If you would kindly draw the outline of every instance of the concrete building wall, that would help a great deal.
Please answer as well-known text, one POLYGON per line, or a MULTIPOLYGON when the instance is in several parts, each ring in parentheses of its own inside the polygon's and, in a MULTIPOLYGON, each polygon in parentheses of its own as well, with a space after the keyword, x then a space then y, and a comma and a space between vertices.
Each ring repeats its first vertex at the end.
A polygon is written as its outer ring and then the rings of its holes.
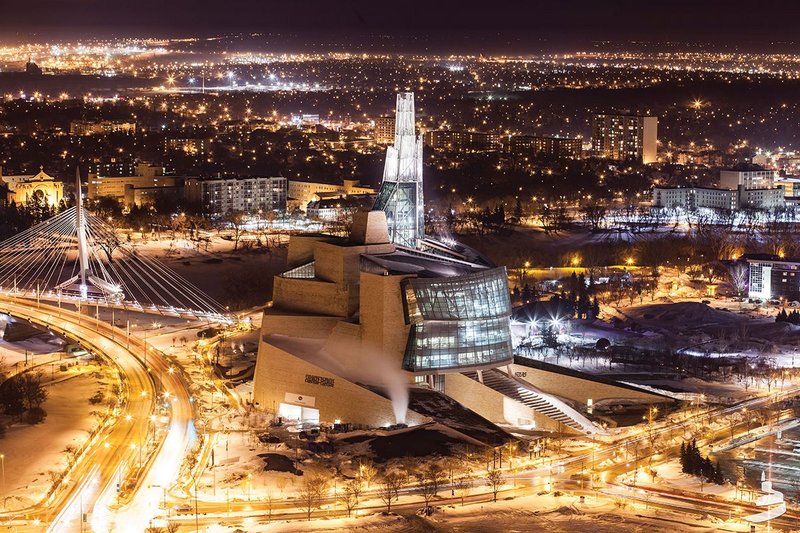
POLYGON ((536 428, 553 431, 571 431, 570 429, 522 404, 510 399, 472 379, 459 373, 445 374, 444 387, 444 393, 485 418, 497 424, 518 426, 523 425, 532 425, 536 428), (525 424, 528 420, 532 424, 525 424))
POLYGON ((268 309, 265 313, 262 319, 262 335, 279 334, 294 337, 318 339, 323 339, 328 336, 340 320, 340 317, 332 316, 320 316, 301 314, 282 313, 278 312, 274 314, 268 309))
POLYGON ((314 259, 314 249, 317 243, 325 240, 329 238, 324 236, 316 235, 311 236, 305 235, 293 235, 290 240, 287 253, 287 267, 290 269, 308 263, 314 259))
MULTIPOLYGON (((337 419, 342 422, 377 427, 395 424, 395 417, 391 402, 382 396, 328 372, 319 367, 290 354, 268 342, 262 342, 259 349, 254 380, 254 392, 253 399, 261 409, 277 413, 281 403, 285 403, 318 409, 320 422, 324 424, 333 424, 337 419)), ((409 410, 406 421, 411 425, 426 423, 426 418, 409 410)))
POLYGON ((589 399, 596 403, 601 400, 627 398, 661 403, 671 401, 670 399, 657 395, 603 383, 596 382, 566 375, 516 364, 511 364, 511 370, 516 377, 529 383, 543 392, 574 402, 579 409, 586 406, 589 399))
POLYGON ((340 317, 348 316, 350 298, 348 290, 334 283, 312 279, 283 278, 277 275, 274 280, 273 297, 273 302, 276 307, 294 312, 302 312, 320 315, 328 315, 340 317))
POLYGON ((361 272, 360 293, 361 304, 360 319, 362 327, 362 339, 367 347, 372 347, 397 360, 398 368, 402 366, 402 361, 411 325, 406 324, 402 298, 401 283, 407 276, 383 276, 361 272))

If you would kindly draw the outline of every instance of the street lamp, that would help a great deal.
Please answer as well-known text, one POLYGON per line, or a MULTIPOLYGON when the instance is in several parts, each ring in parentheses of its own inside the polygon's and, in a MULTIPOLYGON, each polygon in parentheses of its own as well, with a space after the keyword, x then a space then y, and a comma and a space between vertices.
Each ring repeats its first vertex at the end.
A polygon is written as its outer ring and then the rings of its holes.
POLYGON ((5 473, 4 462, 5 456, 4 454, 0 454, 0 464, 2 468, 2 480, 3 502, 3 507, 5 510, 6 502, 6 490, 5 477, 5 473))

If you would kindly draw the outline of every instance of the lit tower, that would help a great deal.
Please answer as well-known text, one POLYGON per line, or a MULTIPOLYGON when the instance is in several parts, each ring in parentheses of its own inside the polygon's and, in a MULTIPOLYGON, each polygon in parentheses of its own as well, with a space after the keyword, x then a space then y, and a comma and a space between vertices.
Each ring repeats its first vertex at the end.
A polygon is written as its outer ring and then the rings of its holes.
POLYGON ((416 248, 424 237, 423 176, 422 136, 416 137, 415 129, 414 94, 410 92, 397 94, 394 145, 387 148, 383 181, 374 208, 376 210, 383 210, 386 214, 391 241, 396 244, 412 248, 416 248))

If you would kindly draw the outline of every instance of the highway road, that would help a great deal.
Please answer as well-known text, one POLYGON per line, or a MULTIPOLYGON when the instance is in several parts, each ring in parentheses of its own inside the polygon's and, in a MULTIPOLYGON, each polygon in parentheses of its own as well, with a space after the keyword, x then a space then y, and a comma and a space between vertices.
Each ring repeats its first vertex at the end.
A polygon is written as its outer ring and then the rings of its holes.
POLYGON ((110 357, 119 369, 123 383, 127 390, 127 401, 117 414, 112 427, 94 440, 62 485, 50 498, 30 508, 15 513, 16 517, 27 517, 19 531, 41 531, 43 526, 54 532, 89 531, 142 532, 157 513, 164 487, 168 487, 179 478, 181 464, 195 442, 194 408, 184 376, 151 348, 147 348, 147 369, 144 365, 145 345, 141 339, 127 336, 125 331, 76 313, 55 307, 30 301, 1 297, 0 311, 43 325, 80 341, 83 346, 110 357), (126 484, 125 479, 139 481, 126 484))
MULTIPOLYGON (((647 451, 651 439, 687 430, 699 422, 734 414, 745 408, 752 410, 800 393, 800 387, 792 387, 785 390, 777 390, 768 395, 754 398, 733 405, 700 409, 690 413, 683 419, 663 420, 653 425, 652 430, 643 429, 636 434, 626 436, 610 443, 598 445, 594 451, 579 453, 553 462, 549 465, 518 472, 513 476, 519 483, 523 483, 536 490, 542 490, 549 479, 554 487, 558 479, 563 480, 589 466, 613 459, 617 461, 611 466, 606 468, 608 480, 635 468, 636 462, 632 451, 627 459, 621 461, 626 449, 631 450, 636 447, 640 449, 639 466, 654 452, 647 451), (553 466, 563 467, 563 474, 553 474, 553 466)), ((216 520, 226 519, 239 524, 245 516, 253 517, 266 515, 270 506, 272 514, 284 519, 303 518, 305 514, 297 510, 298 502, 293 500, 273 502, 268 506, 264 501, 249 501, 213 502, 200 500, 197 504, 200 523, 210 523, 216 520)), ((653 500, 651 505, 674 510, 682 507, 696 514, 707 514, 722 517, 730 513, 739 517, 748 504, 734 504, 720 505, 718 501, 675 494, 659 494, 657 498, 647 496, 644 490, 637 488, 626 493, 629 499, 653 500), (740 509, 738 516, 735 509, 740 509)), ((697 442, 703 447, 731 438, 730 428, 724 426, 715 431, 709 431, 697 442)), ((791 515, 773 522, 776 527, 787 526, 798 518, 791 515)), ((735 437, 745 434, 745 421, 734 426, 735 437)), ((334 511, 317 511, 316 516, 342 515, 342 510, 334 511)), ((194 502, 191 510, 182 517, 182 521, 193 522, 194 502)), ((673 457, 677 455, 678 446, 673 446, 663 451, 673 457)), ((335 498, 326 498, 323 502, 327 505, 335 504, 335 498)), ((407 508, 422 507, 421 502, 407 504, 407 508)), ((787 411, 781 413, 781 420, 785 420, 792 415, 787 411)), ((474 495, 474 499, 479 500, 487 496, 474 495)), ((753 426, 748 428, 747 433, 757 428, 753 426)), ((476 485, 485 485, 479 479, 476 485)), ((407 492, 415 492, 411 487, 407 492)))

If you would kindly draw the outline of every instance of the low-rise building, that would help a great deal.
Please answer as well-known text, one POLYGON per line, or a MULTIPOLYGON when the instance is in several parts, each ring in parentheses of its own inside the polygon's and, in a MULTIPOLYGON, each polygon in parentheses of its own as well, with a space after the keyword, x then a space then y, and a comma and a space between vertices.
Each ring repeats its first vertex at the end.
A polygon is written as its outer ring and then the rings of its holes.
POLYGON ((746 189, 742 187, 739 188, 739 208, 750 207, 769 210, 784 207, 785 205, 784 188, 780 187, 761 189, 746 189))
POLYGON ((163 167, 146 163, 138 163, 133 175, 118 175, 108 176, 90 171, 88 178, 87 196, 90 201, 103 197, 113 198, 126 206, 139 205, 151 205, 159 193, 181 196, 184 178, 170 175, 166 175, 163 167))
POLYGON ((680 208, 691 210, 699 208, 713 208, 729 210, 736 210, 738 206, 738 191, 732 190, 697 187, 656 187, 652 189, 653 199, 653 207, 680 208))
POLYGON ((497 133, 478 132, 472 131, 440 130, 429 130, 424 135, 424 144, 436 150, 455 152, 475 152, 498 151, 502 148, 502 136, 497 133))
POLYGON ((185 195, 187 200, 201 204, 207 212, 221 214, 237 211, 252 213, 260 211, 274 211, 285 212, 287 203, 287 179, 282 177, 229 176, 231 177, 201 178, 186 178, 185 183, 185 195))
POLYGON ((783 187, 784 192, 784 197, 787 199, 796 198, 800 197, 800 178, 793 176, 784 176, 780 177, 775 177, 774 182, 775 186, 783 187))
POLYGON ((173 151, 184 152, 188 154, 195 155, 205 153, 207 148, 208 140, 204 138, 172 138, 165 140, 165 150, 168 152, 173 151))
POLYGON ((748 207, 760 209, 774 209, 785 205, 783 188, 779 187, 770 189, 745 189, 741 187, 734 189, 723 189, 704 187, 654 187, 652 191, 653 198, 652 203, 653 207, 680 208, 690 210, 703 208, 727 210, 732 211, 748 207))
POLYGON ((19 204, 26 204, 31 201, 36 201, 45 203, 52 206, 57 204, 63 199, 63 183, 43 171, 42 166, 37 174, 3 175, 1 166, 0 168, 0 181, 8 188, 7 197, 7 201, 19 204))
POLYGON ((731 189, 735 189, 742 186, 746 189, 769 189, 774 187, 774 179, 777 173, 772 170, 767 170, 757 169, 753 170, 723 169, 720 172, 719 186, 723 188, 731 189))
POLYGON ((375 202, 375 194, 366 194, 364 195, 357 195, 341 196, 333 198, 323 198, 309 202, 306 209, 306 214, 308 218, 323 221, 339 221, 346 220, 352 217, 354 213, 360 210, 369 210, 375 202))
POLYGON ((317 182, 301 180, 289 180, 287 193, 288 199, 288 209, 293 211, 297 209, 305 211, 309 203, 326 198, 336 198, 344 196, 357 195, 374 195, 378 192, 370 187, 362 186, 359 180, 344 179, 340 182, 317 182))
POLYGON ((132 121, 101 120, 97 121, 79 120, 75 120, 70 123, 70 134, 75 135, 90 135, 114 133, 119 133, 132 134, 136 132, 136 123, 132 121))
POLYGON ((573 138, 549 136, 515 135, 508 138, 506 145, 506 150, 509 154, 519 156, 542 156, 552 158, 570 158, 577 159, 581 157, 582 147, 582 140, 578 138, 573 138))
POLYGON ((741 186, 747 189, 770 189, 774 186, 774 182, 776 173, 774 170, 748 170, 724 169, 719 171, 719 186, 728 189, 735 189, 741 186))
POLYGON ((770 299, 777 299, 781 298, 785 301, 800 301, 800 258, 785 258, 777 255, 767 254, 746 254, 740 260, 748 262, 748 294, 749 298, 770 299))

